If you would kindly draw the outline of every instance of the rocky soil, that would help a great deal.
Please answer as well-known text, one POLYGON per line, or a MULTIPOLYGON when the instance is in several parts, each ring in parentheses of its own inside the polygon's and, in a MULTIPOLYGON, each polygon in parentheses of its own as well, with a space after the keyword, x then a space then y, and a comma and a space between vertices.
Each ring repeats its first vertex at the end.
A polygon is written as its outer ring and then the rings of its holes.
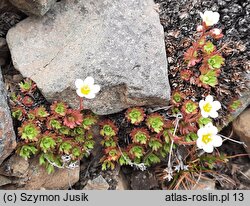
POLYGON ((168 0, 155 0, 159 7, 161 22, 164 28, 165 34, 166 52, 167 52, 169 67, 169 76, 171 87, 172 89, 176 89, 189 91, 190 95, 199 98, 207 92, 203 89, 198 87, 194 84, 186 84, 180 77, 179 69, 182 65, 183 60, 182 56, 193 41, 191 38, 195 35, 197 25, 201 23, 199 12, 203 12, 206 10, 212 10, 220 13, 220 20, 218 26, 221 29, 225 36, 218 43, 218 47, 223 47, 222 51, 223 55, 226 59, 226 64, 223 66, 221 74, 219 78, 219 84, 209 92, 217 99, 224 104, 220 112, 218 125, 227 125, 232 119, 226 110, 227 107, 232 100, 238 96, 241 96, 243 104, 242 108, 232 118, 236 116, 248 106, 250 101, 249 83, 246 82, 250 80, 250 38, 249 34, 250 30, 250 1, 234 0, 220 0, 216 1, 206 0, 186 0, 182 1, 168 0))

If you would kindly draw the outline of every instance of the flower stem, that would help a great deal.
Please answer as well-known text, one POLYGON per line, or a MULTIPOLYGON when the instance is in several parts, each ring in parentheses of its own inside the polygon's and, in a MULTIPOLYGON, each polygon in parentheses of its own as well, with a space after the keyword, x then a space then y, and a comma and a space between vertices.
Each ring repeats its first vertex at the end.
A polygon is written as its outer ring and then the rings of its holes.
POLYGON ((79 110, 82 111, 84 109, 83 104, 83 98, 79 97, 80 99, 80 106, 79 110))

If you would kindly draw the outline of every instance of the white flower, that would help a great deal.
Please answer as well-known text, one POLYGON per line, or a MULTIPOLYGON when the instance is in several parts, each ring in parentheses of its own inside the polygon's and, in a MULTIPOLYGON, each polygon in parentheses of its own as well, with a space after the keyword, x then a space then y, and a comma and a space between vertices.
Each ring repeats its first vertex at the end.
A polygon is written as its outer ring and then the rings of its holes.
POLYGON ((220 14, 217 12, 210 11, 206 11, 203 13, 200 12, 200 15, 203 21, 204 23, 205 21, 206 26, 212 26, 218 22, 220 17, 220 14))
POLYGON ((215 35, 220 35, 222 31, 221 29, 215 28, 211 30, 211 33, 215 35))
POLYGON ((199 32, 202 32, 204 28, 203 27, 202 25, 198 25, 196 30, 199 32))
POLYGON ((93 77, 88 76, 84 81, 80 79, 78 79, 75 81, 75 85, 77 89, 76 91, 78 95, 78 96, 88 98, 86 99, 91 99, 95 98, 96 92, 97 94, 100 90, 100 86, 95 84, 94 85, 94 81, 93 77))
POLYGON ((199 102, 199 106, 201 111, 201 115, 206 118, 210 116, 210 117, 214 118, 218 117, 218 114, 217 109, 218 111, 221 107, 221 105, 219 101, 213 101, 213 96, 209 95, 208 95, 205 100, 202 100, 199 102))
POLYGON ((198 138, 196 142, 199 149, 203 149, 204 151, 208 153, 212 153, 214 147, 218 147, 222 145, 222 139, 218 134, 217 136, 218 130, 212 123, 208 123, 208 124, 198 130, 197 134, 198 136, 198 138))

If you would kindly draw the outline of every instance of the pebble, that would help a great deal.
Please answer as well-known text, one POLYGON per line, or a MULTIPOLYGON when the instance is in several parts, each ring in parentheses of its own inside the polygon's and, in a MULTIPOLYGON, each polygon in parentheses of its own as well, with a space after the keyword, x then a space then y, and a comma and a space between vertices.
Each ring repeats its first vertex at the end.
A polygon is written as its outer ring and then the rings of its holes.
POLYGON ((226 1, 222 0, 218 0, 218 5, 221 7, 223 7, 227 4, 226 1))
POLYGON ((241 6, 237 4, 233 4, 230 8, 230 12, 237 14, 243 13, 242 12, 242 7, 241 6))

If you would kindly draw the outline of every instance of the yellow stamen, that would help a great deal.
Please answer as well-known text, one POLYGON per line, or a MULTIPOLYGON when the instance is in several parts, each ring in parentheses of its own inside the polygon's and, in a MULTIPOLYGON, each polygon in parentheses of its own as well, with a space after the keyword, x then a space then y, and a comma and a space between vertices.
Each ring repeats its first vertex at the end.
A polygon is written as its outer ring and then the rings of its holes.
POLYGON ((206 103, 203 107, 203 110, 206 112, 210 112, 212 108, 211 104, 210 103, 206 103))
POLYGON ((206 144, 207 144, 212 141, 212 139, 211 134, 204 134, 206 135, 202 135, 202 142, 206 144))
POLYGON ((85 95, 88 95, 90 92, 90 87, 87 85, 83 85, 85 86, 81 87, 81 93, 85 95))

